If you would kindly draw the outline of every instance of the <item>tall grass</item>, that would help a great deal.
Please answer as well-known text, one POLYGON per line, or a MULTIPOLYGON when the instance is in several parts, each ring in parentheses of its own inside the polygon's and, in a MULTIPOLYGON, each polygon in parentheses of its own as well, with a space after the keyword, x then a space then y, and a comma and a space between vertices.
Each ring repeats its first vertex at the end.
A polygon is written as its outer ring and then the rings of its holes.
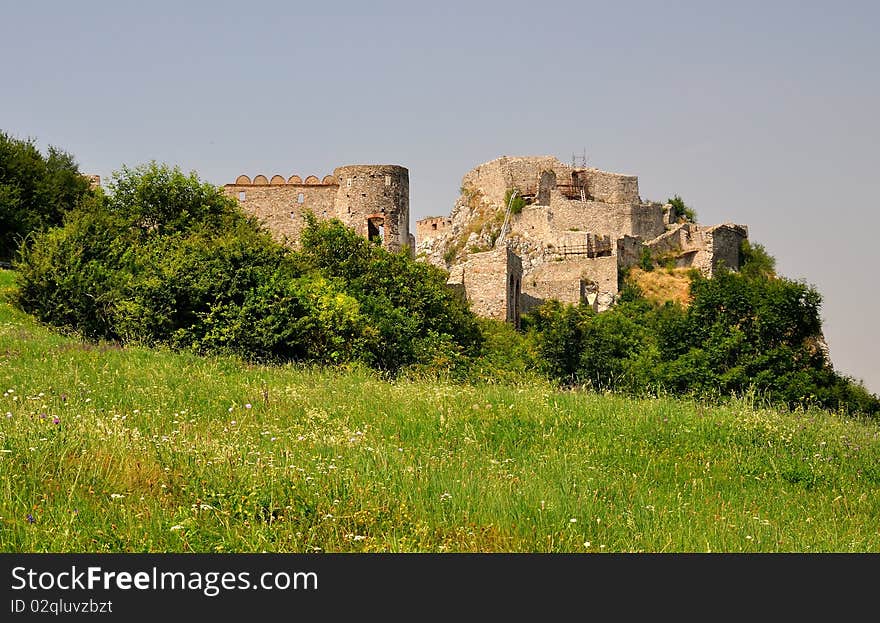
MULTIPOLYGON (((739 552, 880 551, 880 426, 820 411, 778 413, 739 399, 718 407, 670 398, 638 400, 618 396, 558 391, 545 384, 466 386, 423 381, 387 382, 362 369, 328 370, 295 367, 255 367, 230 359, 87 343, 52 332, 0 301, 0 549, 6 552, 183 552, 338 551, 739 552)), ((0 272, 0 297, 11 292, 11 272, 0 272)))

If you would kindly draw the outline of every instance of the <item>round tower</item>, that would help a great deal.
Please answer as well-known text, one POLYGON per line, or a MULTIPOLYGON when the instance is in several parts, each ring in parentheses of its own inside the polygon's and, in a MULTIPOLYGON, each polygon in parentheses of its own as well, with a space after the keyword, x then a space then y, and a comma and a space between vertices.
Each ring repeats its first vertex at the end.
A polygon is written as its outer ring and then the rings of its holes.
POLYGON ((333 173, 339 184, 335 205, 338 218, 365 238, 380 242, 383 247, 391 251, 397 251, 409 246, 409 185, 408 168, 396 165, 349 165, 336 168, 333 173))

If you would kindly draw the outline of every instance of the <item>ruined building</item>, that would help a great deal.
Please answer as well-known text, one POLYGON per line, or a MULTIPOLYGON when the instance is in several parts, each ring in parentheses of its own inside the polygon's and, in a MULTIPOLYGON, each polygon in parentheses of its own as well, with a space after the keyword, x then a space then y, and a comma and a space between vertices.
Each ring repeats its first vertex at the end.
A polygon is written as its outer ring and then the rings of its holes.
POLYGON ((502 157, 476 167, 462 178, 461 196, 448 217, 430 217, 416 222, 417 256, 450 271, 450 284, 462 292, 478 315, 518 322, 519 316, 550 298, 573 304, 587 302, 600 312, 612 304, 619 290, 621 271, 639 263, 645 253, 679 267, 695 267, 710 277, 722 261, 727 268, 738 269, 740 243, 747 238, 747 227, 730 223, 707 227, 684 221, 671 205, 641 200, 636 177, 585 167, 567 166, 554 157, 502 157))
POLYGON ((730 223, 706 227, 685 221, 672 205, 641 200, 637 177, 567 165, 552 157, 502 157, 478 166, 464 176, 460 196, 448 217, 428 217, 416 222, 416 237, 409 233, 409 170, 398 165, 352 165, 339 167, 326 177, 239 176, 234 183, 223 186, 226 193, 238 199, 245 210, 257 216, 277 238, 295 244, 303 227, 306 209, 320 219, 337 218, 364 237, 381 243, 383 247, 394 252, 408 247, 418 258, 449 270, 449 285, 467 299, 476 314, 518 324, 520 316, 549 298, 575 304, 585 302, 601 312, 613 303, 618 293, 622 271, 639 263, 645 255, 679 267, 695 267, 710 277, 720 264, 738 270, 740 245, 747 237, 747 227, 730 223))
POLYGON ((240 175, 235 182, 224 186, 225 193, 238 199, 244 209, 258 217, 277 238, 295 243, 299 238, 304 222, 304 211, 309 210, 319 219, 338 219, 366 238, 380 241, 383 247, 391 251, 414 247, 414 238, 409 232, 409 177, 407 168, 395 165, 350 165, 339 167, 322 179, 311 175, 303 179, 297 175, 287 177, 258 175, 251 179, 245 175, 240 175))

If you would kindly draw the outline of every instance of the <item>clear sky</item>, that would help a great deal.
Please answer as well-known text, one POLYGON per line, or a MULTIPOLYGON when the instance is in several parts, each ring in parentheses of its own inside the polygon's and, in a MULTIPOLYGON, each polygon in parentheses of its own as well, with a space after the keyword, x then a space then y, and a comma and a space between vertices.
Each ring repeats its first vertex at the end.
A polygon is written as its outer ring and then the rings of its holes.
POLYGON ((410 171, 411 220, 450 213, 463 175, 475 165, 503 155, 554 155, 566 162, 585 152, 590 166, 639 176, 641 197, 657 201, 679 193, 706 225, 729 221, 748 225, 751 239, 765 245, 783 275, 813 284, 822 295, 824 327, 835 367, 880 393, 880 295, 877 278, 880 219, 876 196, 880 140, 880 2, 431 2, 129 2, 0 2, 0 53, 4 62, 0 94, 0 130, 74 153, 83 171, 107 177, 116 169, 157 159, 221 185, 241 174, 325 175, 341 164, 386 163, 405 165, 410 171))

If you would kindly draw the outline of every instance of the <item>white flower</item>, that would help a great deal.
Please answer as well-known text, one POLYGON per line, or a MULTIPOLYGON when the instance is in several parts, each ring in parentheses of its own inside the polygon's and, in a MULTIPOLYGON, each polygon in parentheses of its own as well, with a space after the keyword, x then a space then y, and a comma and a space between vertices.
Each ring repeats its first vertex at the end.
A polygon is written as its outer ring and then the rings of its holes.
POLYGON ((173 526, 170 528, 170 531, 178 531, 183 529, 185 527, 182 525, 178 524, 173 526))
POLYGON ((572 518, 568 521, 571 523, 576 523, 577 521, 577 519, 576 518, 572 518))
POLYGON ((252 407, 253 406, 249 403, 247 403, 243 406, 247 409, 251 409, 252 407))
POLYGON ((591 542, 589 541, 585 541, 583 545, 585 546, 583 547, 589 548, 591 546, 591 542))
POLYGON ((125 497, 123 494, 112 493, 114 494, 110 494, 111 499, 121 499, 125 497))

